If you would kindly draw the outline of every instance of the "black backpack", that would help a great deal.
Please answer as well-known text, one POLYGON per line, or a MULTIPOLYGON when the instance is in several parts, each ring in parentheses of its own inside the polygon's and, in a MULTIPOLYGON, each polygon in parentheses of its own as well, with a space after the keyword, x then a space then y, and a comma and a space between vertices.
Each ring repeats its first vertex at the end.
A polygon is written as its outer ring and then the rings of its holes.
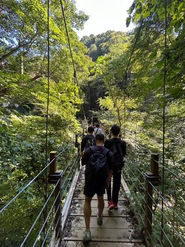
POLYGON ((104 149, 104 151, 97 150, 96 147, 90 147, 92 153, 89 159, 86 169, 86 171, 91 177, 96 178, 100 177, 100 178, 104 179, 108 174, 108 167, 107 158, 107 154, 109 151, 108 149, 104 149))
POLYGON ((92 146, 95 146, 95 138, 88 138, 85 145, 84 151, 88 148, 92 146))
POLYGON ((117 170, 117 171, 122 169, 124 165, 124 163, 123 158, 124 158, 121 146, 121 143, 117 145, 113 143, 111 144, 113 144, 111 148, 110 147, 110 151, 113 153, 114 161, 114 169, 117 170))

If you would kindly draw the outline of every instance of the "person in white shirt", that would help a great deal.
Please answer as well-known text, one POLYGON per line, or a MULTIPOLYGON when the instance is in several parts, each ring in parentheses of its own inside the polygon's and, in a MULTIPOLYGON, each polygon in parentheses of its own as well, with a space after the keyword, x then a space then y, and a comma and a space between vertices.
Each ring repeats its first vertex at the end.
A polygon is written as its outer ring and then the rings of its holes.
POLYGON ((104 134, 102 130, 102 128, 100 128, 100 124, 98 123, 94 125, 97 126, 94 128, 94 132, 93 133, 95 137, 97 134, 104 134))

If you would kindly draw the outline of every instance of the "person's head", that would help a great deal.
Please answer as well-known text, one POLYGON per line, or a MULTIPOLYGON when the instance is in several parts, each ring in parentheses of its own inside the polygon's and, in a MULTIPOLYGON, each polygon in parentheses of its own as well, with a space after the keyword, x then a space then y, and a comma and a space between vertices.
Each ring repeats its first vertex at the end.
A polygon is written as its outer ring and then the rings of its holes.
POLYGON ((104 135, 102 134, 97 134, 95 137, 96 146, 97 145, 104 145, 104 135))
POLYGON ((91 134, 93 133, 94 129, 94 127, 93 126, 89 126, 88 129, 88 133, 91 134))
POLYGON ((118 136, 120 132, 120 127, 119 126, 115 124, 115 126, 114 124, 111 128, 111 134, 114 136, 118 136))
POLYGON ((98 123, 97 122, 95 126, 98 128, 100 127, 100 124, 98 123))

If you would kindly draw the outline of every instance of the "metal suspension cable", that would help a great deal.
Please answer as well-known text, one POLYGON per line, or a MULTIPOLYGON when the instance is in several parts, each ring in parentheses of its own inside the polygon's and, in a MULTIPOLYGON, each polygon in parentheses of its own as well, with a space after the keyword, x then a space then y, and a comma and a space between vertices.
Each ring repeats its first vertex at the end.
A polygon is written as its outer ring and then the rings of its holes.
MULTIPOLYGON (((141 19, 141 22, 137 33, 135 39, 134 44, 131 51, 127 64, 127 66, 125 72, 124 79, 127 79, 127 74, 130 64, 131 60, 135 50, 138 40, 139 39, 143 24, 143 19, 141 19)), ((158 11, 156 10, 154 13, 155 13, 158 11)), ((167 0, 163 0, 165 1, 167 2, 167 0)), ((169 4, 172 5, 172 4, 173 3, 169 4)), ((165 4, 167 5, 167 3, 165 4)))
MULTIPOLYGON (((66 20, 65 15, 64 8, 62 0, 60 0, 60 4, 62 12, 62 14, 64 22, 65 29, 66 33, 67 39, 68 44, 71 58, 72 62, 73 70, 73 74, 74 82, 76 82, 78 86, 78 84, 76 72, 74 60, 72 51, 70 39, 68 29, 66 20)), ((74 106, 75 98, 75 92, 74 95, 74 100, 73 104, 74 116, 75 114, 75 104, 74 106)))
POLYGON ((143 19, 141 19, 141 22, 137 33, 135 39, 134 44, 132 48, 131 53, 128 60, 127 65, 125 72, 124 78, 126 82, 127 79, 127 75, 131 60, 135 50, 138 40, 140 36, 141 31, 143 22, 143 19))
MULTIPOLYGON (((147 182, 152 186, 154 190, 157 194, 162 200, 166 200, 165 199, 161 194, 160 191, 158 191, 154 185, 149 181, 147 182)), ((184 224, 185 224, 185 222, 183 220, 176 212, 172 207, 171 210, 179 220, 180 221, 184 224)), ((134 166, 134 170, 135 168, 138 172, 143 178, 144 180, 145 178, 145 176, 137 166, 134 166)), ((127 166, 127 170, 128 168, 129 170, 134 176, 135 178, 136 176, 134 172, 133 172, 129 166, 127 166)), ((144 186, 141 184, 139 185, 143 188, 145 189, 143 190, 146 190, 144 186)), ((170 206, 168 202, 166 202, 164 203, 168 206, 170 206)), ((163 214, 164 216, 164 211, 163 214)), ((138 181, 138 178, 137 179, 138 181)))
POLYGON ((8 208, 12 202, 16 200, 16 198, 26 190, 39 176, 46 170, 55 159, 62 153, 66 150, 67 146, 56 156, 56 157, 47 164, 47 166, 46 166, 32 179, 26 186, 21 189, 19 193, 18 192, 16 196, 11 199, 13 200, 11 200, 0 210, 0 214, 8 208))
MULTIPOLYGON (((162 158, 162 195, 162 207, 161 222, 161 226, 163 230, 164 228, 164 219, 163 215, 164 209, 164 199, 163 201, 164 193, 164 186, 165 168, 164 170, 165 164, 165 119, 165 102, 163 102, 164 106, 163 104, 162 122, 162 128, 163 132, 162 139, 162 149, 163 153, 162 158)), ((166 93, 166 86, 167 68, 167 53, 166 55, 167 49, 167 0, 164 0, 165 15, 164 24, 164 61, 164 70, 163 87, 163 100, 166 93)), ((163 240, 163 232, 161 232, 161 240, 163 240)))
MULTIPOLYGON (((185 225, 185 221, 181 218, 181 216, 177 214, 175 210, 172 208, 171 209, 172 213, 173 212, 180 222, 182 222, 183 225, 185 225)), ((164 200, 166 199, 161 197, 163 196, 161 194, 150 181, 148 181, 149 183, 157 194, 158 196, 164 200)), ((165 202, 166 205, 170 207, 169 203, 167 202, 165 202)), ((164 212, 163 215, 165 214, 164 212)))
MULTIPOLYGON (((45 246, 45 243, 49 233, 52 228, 52 226, 54 222, 56 216, 58 212, 60 205, 58 205, 58 206, 52 220, 45 235, 43 242, 41 246, 41 247, 45 246)), ((56 223, 56 225, 53 232, 56 230, 56 226, 57 226, 60 219, 59 217, 56 223)))
POLYGON ((138 40, 140 36, 141 31, 143 22, 143 20, 142 18, 140 26, 136 35, 135 38, 134 44, 131 51, 127 64, 126 69, 125 71, 123 81, 124 79, 124 138, 125 140, 126 132, 126 124, 125 126, 126 118, 126 111, 125 113, 126 105, 126 88, 128 73, 128 71, 132 57, 134 53, 138 40))
MULTIPOLYGON (((33 247, 35 247, 38 241, 39 237, 41 234, 45 226, 46 225, 49 218, 51 214, 57 200, 60 194, 60 191, 59 191, 56 196, 54 201, 50 209, 50 211, 49 211, 47 216, 43 223, 41 228, 40 229, 39 233, 38 233, 34 243, 32 246, 33 247)), ((58 207, 59 209, 60 204, 58 207)))
POLYGON ((54 160, 55 158, 46 166, 46 167, 42 169, 40 173, 39 173, 25 186, 13 199, 9 201, 10 202, 6 204, 5 207, 4 207, 0 210, 0 214, 1 213, 7 209, 10 204, 14 201, 15 201, 15 200, 20 194, 26 190, 26 188, 28 188, 39 176, 41 174, 45 171, 54 160))
MULTIPOLYGON (((155 222, 157 222, 157 224, 159 227, 163 232, 171 246, 173 247, 173 245, 170 240, 168 236, 164 230, 165 229, 162 229, 160 222, 159 223, 155 217, 154 218, 155 222)), ((136 198, 140 198, 139 199, 142 198, 145 203, 146 205, 147 203, 144 198, 143 199, 141 195, 140 197, 138 196, 140 195, 136 194, 136 198)), ((143 218, 140 213, 137 213, 137 217, 138 215, 141 221, 141 218, 143 218)), ((153 214, 153 211, 149 208, 148 204, 147 207, 152 214, 153 214)), ((145 213, 145 211, 141 206, 140 210, 141 208, 142 213, 145 213)), ((152 225, 152 223, 147 217, 147 221, 148 220, 150 225, 152 225)), ((134 188, 138 191, 138 189, 134 184, 134 188)), ((178 235, 181 240, 183 241, 183 239, 178 235)), ((152 198, 152 201, 156 204, 154 200, 152 198)), ((151 197, 149 193, 148 195, 151 197)), ((144 221, 141 222, 144 223, 144 221)), ((146 230, 148 231, 147 228, 146 230)), ((150 238, 151 240, 151 235, 150 238)))
MULTIPOLYGON (((165 166, 164 165, 164 169, 165 169, 172 175, 174 175, 172 176, 176 178, 175 179, 179 181, 180 180, 185 183, 185 178, 183 177, 176 176, 178 175, 176 174, 170 170, 170 169, 165 166)), ((162 166, 162 168, 163 168, 163 167, 162 166)))
MULTIPOLYGON (((72 51, 71 46, 70 37, 69 39, 69 34, 67 26, 67 24, 65 16, 64 8, 62 0, 60 0, 60 4, 62 12, 62 14, 64 21, 65 29, 68 43, 70 54, 72 61, 73 68, 74 72, 74 78, 76 78, 77 80, 76 74, 76 70, 74 60, 72 51)), ((78 82, 76 79, 77 84, 78 86, 78 82)))
POLYGON ((50 96, 49 98, 50 88, 50 26, 49 28, 50 24, 49 18, 50 16, 50 0, 47 0, 47 101, 46 118, 46 162, 47 164, 48 148, 48 126, 49 116, 48 118, 49 112, 49 104, 50 96))
MULTIPOLYGON (((47 98, 46 115, 46 138, 45 159, 46 164, 47 164, 48 154, 48 141, 49 123, 49 110, 50 92, 50 0, 47 0, 47 98)), ((46 180, 45 178, 46 182, 44 184, 44 191, 43 193, 45 201, 47 200, 48 194, 48 183, 47 174, 46 175, 45 173, 46 180)), ((44 215, 47 214, 47 208, 46 206, 44 215)), ((46 174, 47 172, 47 170, 46 169, 46 174)))
MULTIPOLYGON (((184 177, 182 177, 176 176, 178 175, 173 172, 168 168, 166 167, 168 166, 162 166, 162 168, 166 169, 169 173, 173 175, 177 180, 180 180, 184 182, 185 184, 185 180, 184 177)), ((159 161, 158 161, 154 159, 153 160, 160 165, 158 166, 161 167, 159 161)))
MULTIPOLYGON (((65 15, 63 2, 64 1, 60 0, 60 4, 62 12, 62 14, 64 21, 65 29, 68 43, 70 54, 72 62, 74 75, 74 79, 77 85, 78 86, 79 86, 78 79, 77 80, 77 75, 76 71, 75 64, 73 56, 73 52, 72 51, 70 39, 68 29, 65 15)), ((87 119, 85 113, 83 105, 82 107, 82 111, 84 116, 84 119, 87 123, 87 119)), ((81 98, 81 94, 79 93, 80 94, 80 98, 81 98)))
MULTIPOLYGON (((183 238, 181 236, 177 231, 175 227, 170 224, 170 220, 168 218, 162 210, 161 209, 161 214, 162 212, 164 219, 165 217, 166 222, 168 222, 171 226, 173 230, 181 241, 183 242, 181 243, 185 243, 183 238)), ((159 226, 161 230, 165 235, 171 245, 172 246, 173 246, 170 240, 165 232, 165 231, 162 227, 160 223, 157 222, 157 223, 159 226)), ((160 197, 162 197, 153 184, 149 181, 149 182, 153 188, 160 197)), ((157 204, 151 195, 147 192, 148 196, 150 197, 152 201, 155 205, 156 207, 157 205, 157 204)), ((176 215, 180 221, 184 224, 184 222, 177 213, 173 210, 172 210, 176 215)), ((136 174, 132 171, 130 167, 126 167, 129 169, 133 176, 134 177, 136 178, 136 174)), ((137 192, 138 191, 139 191, 137 186, 135 185, 133 185, 137 192)), ((146 191, 145 187, 141 184, 140 185, 145 191, 146 193, 146 191)), ((145 204, 147 203, 144 197, 143 196, 143 199, 141 195, 142 200, 146 203, 145 204)), ((151 213, 153 214, 153 211, 147 206, 151 213)), ((140 182, 139 178, 137 178, 137 181, 140 182)), ((141 208, 141 209, 144 213, 144 209, 141 208)), ((143 173, 142 175, 144 176, 143 173)), ((137 196, 138 198, 138 195, 137 196)))
POLYGON ((20 246, 20 247, 24 246, 24 245, 28 238, 30 234, 34 228, 38 220, 42 214, 48 203, 55 190, 57 186, 60 181, 58 179, 58 181, 55 185, 55 186, 50 194, 41 210, 38 215, 31 227, 23 241, 20 246))

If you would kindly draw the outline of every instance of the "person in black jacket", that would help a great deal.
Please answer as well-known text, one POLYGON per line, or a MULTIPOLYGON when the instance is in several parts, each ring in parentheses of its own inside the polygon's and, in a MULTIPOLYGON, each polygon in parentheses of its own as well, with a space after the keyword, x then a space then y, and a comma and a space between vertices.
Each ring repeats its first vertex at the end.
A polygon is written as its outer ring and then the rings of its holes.
POLYGON ((111 191, 111 182, 107 190, 108 204, 108 206, 109 210, 114 209, 118 209, 118 198, 121 182, 121 171, 124 165, 124 157, 126 154, 126 142, 124 141, 119 139, 120 127, 117 125, 113 125, 111 129, 111 132, 112 138, 108 140, 106 140, 105 145, 105 147, 111 150, 113 154, 114 158, 113 178, 113 187, 111 191))
POLYGON ((93 134, 94 130, 94 127, 93 126, 89 126, 88 129, 88 134, 83 137, 81 144, 81 152, 82 154, 84 150, 85 152, 85 148, 86 149, 90 146, 96 145, 95 144, 95 139, 93 134))
POLYGON ((85 197, 84 210, 84 214, 86 229, 84 235, 83 242, 87 242, 91 240, 90 224, 91 210, 91 202, 93 195, 97 194, 98 201, 98 205, 97 224, 101 226, 103 222, 103 218, 104 200, 103 196, 105 193, 105 188, 108 188, 111 179, 113 168, 113 154, 108 149, 104 147, 104 134, 97 134, 95 138, 96 146, 90 147, 85 151, 82 157, 82 166, 86 165, 85 170, 85 180, 84 193, 85 197))

